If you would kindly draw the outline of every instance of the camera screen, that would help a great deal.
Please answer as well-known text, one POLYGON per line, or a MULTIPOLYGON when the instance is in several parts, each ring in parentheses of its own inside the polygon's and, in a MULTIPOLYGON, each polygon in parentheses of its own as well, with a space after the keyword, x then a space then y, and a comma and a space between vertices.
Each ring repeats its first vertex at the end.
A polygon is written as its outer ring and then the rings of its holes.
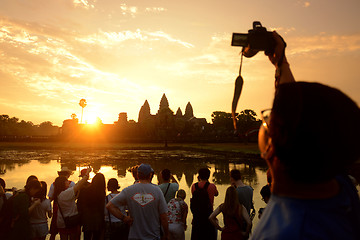
POLYGON ((237 33, 233 33, 232 40, 232 41, 231 45, 234 46, 244 46, 244 47, 248 45, 248 34, 237 33))

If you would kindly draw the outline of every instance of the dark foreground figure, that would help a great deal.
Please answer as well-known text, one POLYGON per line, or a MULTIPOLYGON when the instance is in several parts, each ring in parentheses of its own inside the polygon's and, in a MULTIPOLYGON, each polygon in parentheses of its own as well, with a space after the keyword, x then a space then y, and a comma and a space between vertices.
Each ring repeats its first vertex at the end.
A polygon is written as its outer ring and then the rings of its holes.
POLYGON ((360 239, 360 204, 359 197, 354 186, 347 175, 347 171, 360 156, 358 148, 360 144, 360 109, 352 100, 339 90, 317 83, 295 82, 284 54, 284 43, 275 32, 274 37, 277 41, 276 53, 269 57, 271 61, 277 68, 278 77, 276 83, 276 92, 272 108, 267 116, 263 111, 263 124, 259 133, 259 146, 262 156, 266 161, 272 174, 271 197, 261 218, 252 235, 251 239, 350 239, 360 239), (284 60, 279 66, 278 61, 282 55, 284 60))

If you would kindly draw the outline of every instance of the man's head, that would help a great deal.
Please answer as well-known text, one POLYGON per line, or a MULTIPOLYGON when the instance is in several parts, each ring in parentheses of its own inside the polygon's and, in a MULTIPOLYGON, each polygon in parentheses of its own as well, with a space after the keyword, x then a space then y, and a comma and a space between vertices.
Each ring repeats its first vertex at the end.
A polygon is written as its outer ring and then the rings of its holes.
POLYGON ((171 174, 170 170, 168 169, 163 169, 161 172, 161 176, 163 180, 167 182, 168 181, 170 180, 171 174))
POLYGON ((68 178, 69 178, 72 173, 72 172, 68 167, 64 166, 63 166, 59 172, 58 170, 58 175, 60 176, 64 176, 68 178))
POLYGON ((198 176, 200 180, 208 180, 210 176, 210 170, 207 168, 200 168, 198 172, 199 176, 198 176))
POLYGON ((268 202, 271 196, 270 186, 269 185, 265 185, 265 187, 264 185, 260 191, 261 197, 262 195, 262 199, 265 203, 269 203, 268 202))
POLYGON ((239 170, 238 169, 234 169, 230 171, 230 176, 231 180, 232 180, 236 181, 241 180, 241 174, 239 170))
POLYGON ((357 148, 360 144, 360 111, 357 105, 348 97, 338 90, 321 84, 315 83, 297 82, 295 83, 281 84, 278 88, 273 104, 269 126, 269 135, 271 139, 270 143, 273 147, 273 156, 277 157, 283 166, 286 173, 293 181, 304 183, 314 183, 328 181, 343 171, 356 160, 359 159, 360 153, 357 148))
POLYGON ((138 167, 137 171, 138 175, 138 177, 140 180, 144 180, 151 179, 152 175, 154 172, 154 171, 150 165, 149 164, 145 164, 143 163, 138 167))

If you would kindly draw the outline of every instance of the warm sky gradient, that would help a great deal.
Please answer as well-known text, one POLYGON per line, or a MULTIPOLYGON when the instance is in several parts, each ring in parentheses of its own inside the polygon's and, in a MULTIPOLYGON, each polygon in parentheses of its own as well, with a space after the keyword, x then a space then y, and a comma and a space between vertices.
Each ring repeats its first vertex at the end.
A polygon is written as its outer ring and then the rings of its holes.
MULTIPOLYGON (((340 88, 360 104, 360 0, 331 1, 327 0, 256 0, 252 1, 234 0, 199 0, 193 1, 155 0, 26 0, 0 0, 0 114, 6 114, 38 124, 48 120, 59 126, 73 113, 81 117, 81 108, 78 104, 81 98, 86 98, 88 105, 84 110, 84 119, 99 116, 105 124, 116 121, 120 112, 127 112, 129 119, 138 120, 138 112, 145 100, 149 102, 152 115, 157 112, 162 94, 166 93, 171 109, 175 112, 179 106, 184 113, 187 102, 191 102, 196 117, 211 119, 211 113, 216 110, 230 112, 234 81, 238 73, 240 48, 230 46, 232 32, 247 32, 254 20, 259 20, 267 29, 277 30, 285 39, 288 45, 287 56, 296 79, 306 81, 316 81, 340 88)), ((238 107, 239 111, 247 108, 254 109, 258 114, 261 109, 270 107, 273 94, 274 69, 262 53, 251 59, 244 59, 243 74, 245 83, 238 107)))

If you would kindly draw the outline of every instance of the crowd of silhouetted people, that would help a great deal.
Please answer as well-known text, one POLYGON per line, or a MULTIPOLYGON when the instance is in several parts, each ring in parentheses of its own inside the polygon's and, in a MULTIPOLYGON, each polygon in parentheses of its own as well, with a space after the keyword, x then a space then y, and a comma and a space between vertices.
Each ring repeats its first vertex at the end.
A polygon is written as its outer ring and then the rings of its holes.
MULTIPOLYGON (((0 177, 0 233, 1 239, 26 239, 35 240, 54 239, 58 233, 61 239, 80 239, 83 231, 83 239, 157 239, 157 237, 164 239, 185 239, 185 233, 187 226, 188 205, 185 201, 186 193, 183 189, 179 189, 179 183, 168 168, 161 170, 158 175, 158 185, 151 183, 155 172, 149 164, 140 164, 129 169, 134 178, 134 184, 121 190, 117 178, 110 178, 106 184, 104 175, 98 171, 89 183, 89 174, 92 168, 85 168, 80 171, 80 180, 76 183, 68 179, 74 173, 65 166, 58 172, 58 176, 49 187, 49 193, 47 183, 32 175, 28 177, 23 190, 7 189, 4 180, 0 177)), ((242 182, 239 170, 235 169, 230 172, 231 186, 227 189, 224 203, 213 211, 214 197, 218 196, 219 192, 214 184, 209 182, 210 171, 207 167, 198 170, 198 182, 193 184, 191 188, 192 196, 190 203, 190 208, 193 215, 191 239, 217 239, 217 229, 222 230, 222 239, 247 239, 251 230, 254 213, 253 198, 253 189, 242 182), (224 216, 224 227, 219 226, 215 216, 222 212, 224 216)))

